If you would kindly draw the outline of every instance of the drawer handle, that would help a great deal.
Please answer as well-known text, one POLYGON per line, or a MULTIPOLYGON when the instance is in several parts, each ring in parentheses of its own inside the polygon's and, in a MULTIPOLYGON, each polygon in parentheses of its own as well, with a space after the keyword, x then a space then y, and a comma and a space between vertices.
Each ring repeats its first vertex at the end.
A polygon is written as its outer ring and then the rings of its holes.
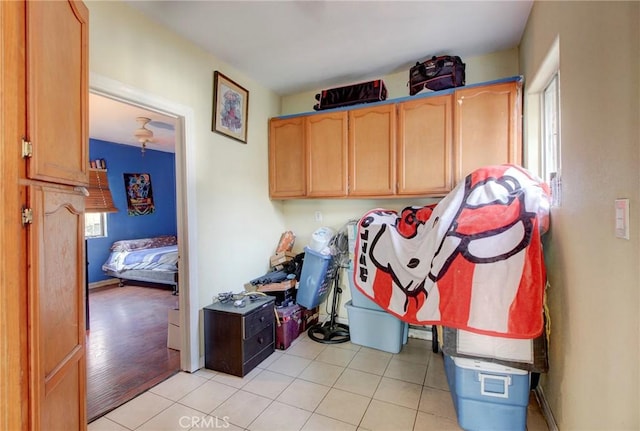
POLYGON ((260 322, 264 322, 265 318, 266 317, 262 316, 260 318, 260 322))
POLYGON ((261 338, 258 338, 258 343, 261 344, 264 342, 264 338, 263 337, 259 337, 261 338))

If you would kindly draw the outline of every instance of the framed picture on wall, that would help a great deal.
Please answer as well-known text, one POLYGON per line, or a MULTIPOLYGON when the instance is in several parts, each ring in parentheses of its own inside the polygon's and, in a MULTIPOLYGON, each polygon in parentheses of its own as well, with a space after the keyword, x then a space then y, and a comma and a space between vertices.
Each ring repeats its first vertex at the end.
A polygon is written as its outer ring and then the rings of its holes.
POLYGON ((213 109, 212 131, 219 133, 246 144, 247 142, 247 132, 249 92, 244 88, 218 71, 214 71, 213 109))
POLYGON ((150 174, 146 173, 124 173, 124 182, 127 195, 128 216, 139 216, 151 214, 155 212, 155 207, 153 197, 150 174))

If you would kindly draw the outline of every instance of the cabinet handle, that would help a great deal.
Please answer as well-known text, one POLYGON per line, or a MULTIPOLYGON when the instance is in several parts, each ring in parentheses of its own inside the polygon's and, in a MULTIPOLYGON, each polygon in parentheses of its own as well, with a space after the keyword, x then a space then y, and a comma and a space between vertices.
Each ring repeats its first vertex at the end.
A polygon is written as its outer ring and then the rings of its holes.
POLYGON ((265 318, 263 315, 261 318, 260 316, 260 322, 264 322, 265 318))
POLYGON ((262 337, 261 336, 258 340, 258 343, 261 344, 264 342, 264 338, 262 337))

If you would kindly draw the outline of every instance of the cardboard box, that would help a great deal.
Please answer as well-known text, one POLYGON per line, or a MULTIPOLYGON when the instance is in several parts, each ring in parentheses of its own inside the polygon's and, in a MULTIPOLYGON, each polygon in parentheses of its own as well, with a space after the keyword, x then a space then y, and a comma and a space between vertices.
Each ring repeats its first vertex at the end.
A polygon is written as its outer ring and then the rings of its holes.
POLYGON ((296 253, 289 251, 284 251, 275 254, 270 257, 270 265, 273 267, 280 265, 292 260, 296 255, 296 253))
POLYGON ((258 286, 257 291, 264 293, 270 296, 274 296, 276 298, 275 303, 276 306, 288 305, 295 302, 296 296, 296 288, 295 290, 296 280, 286 280, 279 283, 274 283, 258 286))
POLYGON ((167 347, 171 349, 177 350, 181 350, 181 334, 180 327, 169 323, 168 326, 167 347))
POLYGON ((309 309, 302 307, 302 315, 300 329, 300 333, 306 332, 310 327, 316 325, 319 321, 319 306, 309 309))
POLYGON ((180 318, 180 309, 169 309, 168 316, 168 326, 167 343, 167 347, 176 350, 181 350, 181 341, 180 318))
POLYGON ((180 310, 178 309, 169 309, 168 316, 168 323, 178 326, 180 326, 180 310))
POLYGON ((484 430, 525 431, 527 422, 527 410, 529 402, 530 382, 530 375, 528 371, 513 368, 498 364, 473 359, 453 357, 444 354, 445 370, 459 425, 465 430, 476 431, 484 430))

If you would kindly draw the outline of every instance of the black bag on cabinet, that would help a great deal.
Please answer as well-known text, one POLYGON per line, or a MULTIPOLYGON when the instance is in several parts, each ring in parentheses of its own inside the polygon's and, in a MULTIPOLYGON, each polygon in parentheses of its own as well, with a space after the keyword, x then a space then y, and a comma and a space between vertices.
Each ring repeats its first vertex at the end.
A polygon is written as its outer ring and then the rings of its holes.
POLYGON ((351 85, 324 90, 320 93, 316 94, 315 97, 318 102, 313 108, 316 111, 365 103, 377 102, 386 100, 387 96, 387 90, 383 80, 380 79, 351 85))
POLYGON ((410 95, 414 95, 425 88, 436 91, 465 85, 465 65, 459 56, 435 56, 430 59, 423 62, 417 62, 416 65, 410 68, 409 79, 410 95))

